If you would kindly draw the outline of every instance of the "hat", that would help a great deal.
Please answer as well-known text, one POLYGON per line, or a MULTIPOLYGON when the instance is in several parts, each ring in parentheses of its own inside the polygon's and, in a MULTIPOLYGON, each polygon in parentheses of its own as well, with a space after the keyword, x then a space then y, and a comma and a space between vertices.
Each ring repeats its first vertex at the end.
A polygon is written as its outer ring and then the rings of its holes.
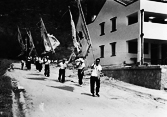
POLYGON ((100 62, 100 58, 98 58, 97 57, 96 62, 100 62))

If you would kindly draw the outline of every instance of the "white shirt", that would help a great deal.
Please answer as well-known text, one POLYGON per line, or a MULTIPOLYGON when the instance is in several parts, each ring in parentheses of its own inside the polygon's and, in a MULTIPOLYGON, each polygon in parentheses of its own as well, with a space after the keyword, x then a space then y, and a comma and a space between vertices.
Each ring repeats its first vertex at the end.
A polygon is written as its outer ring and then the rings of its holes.
POLYGON ((24 60, 21 60, 21 63, 24 63, 24 60))
POLYGON ((83 69, 85 67, 85 63, 80 63, 79 67, 77 68, 79 69, 83 69))
POLYGON ((50 60, 46 60, 48 61, 45 61, 45 65, 49 65, 51 61, 50 60))
POLYGON ((42 65, 43 61, 42 59, 41 59, 39 59, 39 63, 41 63, 42 65))
POLYGON ((60 64, 60 69, 65 69, 67 67, 66 63, 60 62, 59 66, 60 64))
POLYGON ((99 63, 98 67, 96 64, 93 64, 91 65, 95 67, 93 68, 91 76, 99 77, 97 76, 99 76, 102 69, 101 65, 99 63))

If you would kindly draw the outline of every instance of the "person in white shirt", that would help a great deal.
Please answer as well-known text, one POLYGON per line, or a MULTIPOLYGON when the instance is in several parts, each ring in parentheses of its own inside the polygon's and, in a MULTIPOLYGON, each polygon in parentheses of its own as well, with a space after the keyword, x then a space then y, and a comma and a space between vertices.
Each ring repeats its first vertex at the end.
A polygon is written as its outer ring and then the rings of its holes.
POLYGON ((50 76, 50 62, 52 61, 49 60, 49 56, 45 56, 47 57, 45 58, 44 59, 45 68, 44 75, 48 77, 50 76))
POLYGON ((79 82, 78 80, 80 86, 81 85, 83 84, 82 80, 84 75, 84 71, 85 65, 83 58, 79 58, 78 62, 77 63, 78 72, 78 76, 79 82))
POLYGON ((102 68, 100 64, 98 63, 100 63, 100 59, 98 57, 95 62, 96 63, 93 63, 91 67, 92 71, 90 79, 90 89, 93 97, 95 96, 94 93, 94 89, 96 83, 96 94, 99 98, 100 94, 99 96, 100 84, 100 75, 102 68))
POLYGON ((35 57, 35 62, 36 70, 39 70, 39 57, 35 57))
POLYGON ((39 66, 38 70, 39 70, 40 73, 43 67, 42 63, 43 65, 43 61, 41 57, 39 57, 39 65, 37 66, 39 66))
POLYGON ((65 60, 64 58, 62 62, 61 61, 59 65, 60 65, 59 73, 59 77, 58 78, 59 82, 60 82, 64 83, 65 81, 65 70, 67 66, 67 62, 66 64, 65 60))

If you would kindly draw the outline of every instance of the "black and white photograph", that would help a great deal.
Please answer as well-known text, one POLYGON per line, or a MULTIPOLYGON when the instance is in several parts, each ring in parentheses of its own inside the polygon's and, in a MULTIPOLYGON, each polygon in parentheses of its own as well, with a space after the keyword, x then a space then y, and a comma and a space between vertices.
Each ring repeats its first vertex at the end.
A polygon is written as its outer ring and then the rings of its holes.
POLYGON ((167 0, 0 0, 0 117, 167 117, 167 0))

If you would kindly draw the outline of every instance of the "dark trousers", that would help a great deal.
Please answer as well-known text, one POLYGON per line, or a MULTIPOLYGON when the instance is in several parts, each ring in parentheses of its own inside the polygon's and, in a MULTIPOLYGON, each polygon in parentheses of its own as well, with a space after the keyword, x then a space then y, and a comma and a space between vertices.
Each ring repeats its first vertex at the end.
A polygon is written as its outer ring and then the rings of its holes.
POLYGON ((83 84, 82 80, 84 75, 84 73, 82 69, 78 69, 78 74, 79 84, 82 85, 83 84))
POLYGON ((21 69, 22 71, 24 67, 24 63, 21 63, 21 69))
POLYGON ((92 94, 94 94, 94 89, 96 83, 96 94, 98 94, 100 89, 100 79, 98 79, 98 77, 91 76, 90 79, 90 89, 92 94))
POLYGON ((36 70, 39 70, 39 61, 36 61, 36 70))
POLYGON ((39 62, 38 67, 39 72, 41 72, 42 68, 42 63, 40 63, 39 62))
POLYGON ((59 69, 59 77, 58 78, 59 82, 60 82, 64 83, 65 81, 65 69, 59 69))
POLYGON ((48 77, 50 76, 50 69, 49 65, 45 65, 45 70, 44 75, 48 77))
POLYGON ((31 61, 27 61, 27 69, 30 70, 31 70, 31 61))

